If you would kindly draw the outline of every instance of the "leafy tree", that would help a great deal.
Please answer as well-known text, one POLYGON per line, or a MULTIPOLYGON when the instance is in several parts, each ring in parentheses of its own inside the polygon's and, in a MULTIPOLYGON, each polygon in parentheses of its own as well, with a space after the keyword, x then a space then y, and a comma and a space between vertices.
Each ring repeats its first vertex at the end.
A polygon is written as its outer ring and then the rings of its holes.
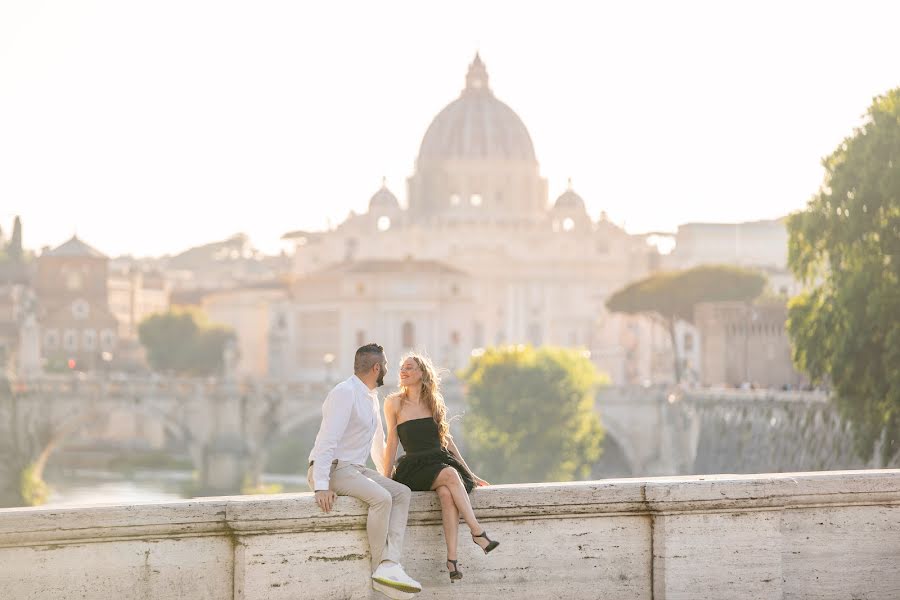
POLYGON ((598 373, 592 363, 577 350, 543 347, 538 349, 521 347, 489 348, 481 356, 473 357, 463 375, 467 385, 468 410, 465 423, 466 457, 476 472, 489 480, 502 483, 521 482, 564 481, 589 477, 592 466, 600 456, 603 430, 594 408, 594 389, 609 380, 598 373))
POLYGON ((864 458, 870 459, 881 436, 887 433, 880 457, 886 463, 900 448, 900 87, 874 99, 863 124, 822 162, 826 171, 823 185, 804 210, 789 216, 789 266, 807 288, 789 304, 788 330, 793 340, 794 363, 816 382, 831 382, 840 411, 854 424, 858 449, 864 458))
POLYGON ((766 283, 766 277, 758 272, 725 265, 703 265, 688 270, 657 273, 647 278, 628 285, 611 296, 606 305, 610 311, 637 314, 641 313, 655 315, 665 323, 670 335, 674 355, 674 371, 676 382, 681 381, 681 362, 675 351, 677 347, 675 325, 678 320, 693 322, 695 305, 701 302, 728 301, 751 301, 760 295, 766 283))
POLYGON ((143 321, 139 327, 139 337, 142 344, 146 348, 150 365, 155 369, 161 371, 171 371, 179 374, 202 376, 220 373, 223 366, 223 355, 226 344, 234 337, 234 332, 223 326, 209 324, 199 312, 188 310, 170 310, 169 312, 152 315, 143 321))

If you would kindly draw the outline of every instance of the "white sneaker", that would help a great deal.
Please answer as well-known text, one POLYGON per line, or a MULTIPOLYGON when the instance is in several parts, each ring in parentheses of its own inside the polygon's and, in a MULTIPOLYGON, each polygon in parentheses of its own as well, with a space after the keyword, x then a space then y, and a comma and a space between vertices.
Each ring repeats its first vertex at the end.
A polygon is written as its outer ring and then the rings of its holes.
POLYGON ((406 592, 418 593, 422 590, 421 584, 411 578, 405 573, 400 565, 395 563, 389 566, 381 564, 372 575, 373 580, 386 586, 406 592))
POLYGON ((375 590, 394 600, 408 600, 415 597, 415 594, 402 591, 401 590, 392 588, 373 580, 372 583, 374 591, 375 590))

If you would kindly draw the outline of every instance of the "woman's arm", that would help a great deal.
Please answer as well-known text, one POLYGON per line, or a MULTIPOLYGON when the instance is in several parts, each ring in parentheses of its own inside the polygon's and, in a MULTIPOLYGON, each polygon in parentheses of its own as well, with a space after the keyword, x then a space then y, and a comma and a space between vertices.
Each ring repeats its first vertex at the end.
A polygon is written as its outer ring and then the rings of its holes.
POLYGON ((397 396, 389 396, 384 403, 384 411, 387 437, 384 458, 382 462, 385 472, 382 474, 386 477, 391 477, 394 464, 396 458, 399 441, 396 427, 398 403, 397 396))
POLYGON ((448 441, 447 449, 466 469, 472 476, 478 486, 482 486, 489 485, 489 483, 477 476, 467 464, 461 455, 451 436, 448 441))

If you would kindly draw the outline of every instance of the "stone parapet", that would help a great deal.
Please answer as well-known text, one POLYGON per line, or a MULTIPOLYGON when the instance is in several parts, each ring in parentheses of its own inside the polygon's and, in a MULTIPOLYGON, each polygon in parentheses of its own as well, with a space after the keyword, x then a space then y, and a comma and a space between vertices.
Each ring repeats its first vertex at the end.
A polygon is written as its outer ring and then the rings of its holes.
MULTIPOLYGON (((758 475, 721 475, 494 486, 472 492, 473 507, 491 535, 502 542, 497 551, 486 557, 462 534, 460 540, 460 563, 465 579, 451 586, 446 574, 439 506, 434 493, 413 493, 404 563, 408 572, 426 586, 419 598, 473 597, 662 599, 857 598, 896 600, 900 590, 900 469, 758 475)), ((364 537, 365 506, 357 500, 341 497, 333 513, 321 513, 308 493, 267 496, 215 497, 158 504, 0 510, 0 588, 3 599, 229 599, 376 598, 368 585, 368 551, 364 537)))

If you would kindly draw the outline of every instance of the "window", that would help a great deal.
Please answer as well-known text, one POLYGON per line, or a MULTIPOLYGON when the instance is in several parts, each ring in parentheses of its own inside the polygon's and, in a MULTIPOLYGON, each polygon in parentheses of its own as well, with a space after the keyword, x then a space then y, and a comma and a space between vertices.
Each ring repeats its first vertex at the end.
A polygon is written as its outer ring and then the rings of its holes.
POLYGON ((684 352, 692 352, 694 348, 694 339, 692 333, 685 333, 683 338, 683 342, 684 352))
POLYGON ((458 206, 461 202, 461 198, 459 194, 454 193, 450 195, 450 204, 453 206, 458 206))
POLYGON ((48 350, 54 350, 58 348, 60 343, 59 334, 58 330, 54 329, 50 329, 45 332, 44 337, 44 344, 48 350))
POLYGON ((567 232, 572 231, 575 225, 574 220, 570 217, 568 217, 563 220, 562 225, 562 229, 567 232))
POLYGON ((82 343, 85 350, 92 351, 96 349, 97 345, 97 335, 95 330, 90 329, 88 330, 84 330, 82 334, 82 343))
POLYGON ((365 286, 362 282, 358 282, 356 285, 356 292, 358 296, 363 296, 365 293, 365 286))
POLYGON ((63 335, 63 345, 64 349, 68 351, 72 351, 77 350, 78 346, 78 335, 76 331, 71 329, 65 331, 63 335))
POLYGON ((472 194, 470 197, 470 204, 474 207, 478 207, 482 205, 482 196, 479 194, 472 194))
POLYGON ((401 332, 402 344, 403 347, 409 349, 415 347, 415 329, 414 324, 408 321, 403 323, 401 332))
POLYGON ((450 336, 451 344, 455 346, 459 345, 461 340, 461 337, 459 332, 455 330, 453 330, 450 336))
POLYGON ((460 289, 458 284, 455 283, 451 285, 451 290, 450 288, 451 295, 455 296, 459 296, 460 289))
POLYGON ((391 219, 386 216, 380 216, 377 221, 377 229, 382 232, 387 231, 391 226, 391 219))
POLYGON ((89 315, 90 309, 89 305, 86 301, 82 299, 78 299, 73 302, 71 306, 71 310, 72 314, 75 319, 82 320, 86 319, 89 315))
POLYGON ((108 350, 112 349, 115 344, 115 336, 114 332, 110 329, 103 329, 100 334, 100 340, 101 346, 103 350, 108 350))

